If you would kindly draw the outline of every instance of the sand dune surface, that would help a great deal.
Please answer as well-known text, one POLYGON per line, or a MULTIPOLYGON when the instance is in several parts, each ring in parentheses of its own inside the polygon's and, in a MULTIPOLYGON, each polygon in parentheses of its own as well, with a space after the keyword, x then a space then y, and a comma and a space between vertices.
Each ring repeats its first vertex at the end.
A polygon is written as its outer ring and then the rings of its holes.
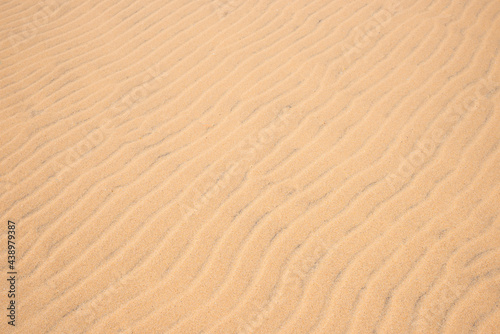
POLYGON ((283 333, 295 334, 348 333, 500 333, 500 0, 399 0, 174 0, 168 1, 100 0, 6 0, 0 4, 0 205, 1 333, 177 333, 184 334, 283 333))

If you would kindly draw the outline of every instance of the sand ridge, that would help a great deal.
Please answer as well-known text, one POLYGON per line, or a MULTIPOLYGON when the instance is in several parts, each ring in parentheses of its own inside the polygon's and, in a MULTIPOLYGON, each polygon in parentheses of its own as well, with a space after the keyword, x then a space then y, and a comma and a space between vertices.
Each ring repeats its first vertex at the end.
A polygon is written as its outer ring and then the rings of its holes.
MULTIPOLYGON (((3 315, 0 332, 13 333, 498 333, 500 322, 500 219, 499 90, 500 2, 494 0, 446 1, 235 0, 99 1, 44 0, 0 3, 0 126, 1 275, 8 277, 8 220, 16 223, 16 327, 3 315)), ((9 305, 7 280, 3 279, 0 307, 9 305)))

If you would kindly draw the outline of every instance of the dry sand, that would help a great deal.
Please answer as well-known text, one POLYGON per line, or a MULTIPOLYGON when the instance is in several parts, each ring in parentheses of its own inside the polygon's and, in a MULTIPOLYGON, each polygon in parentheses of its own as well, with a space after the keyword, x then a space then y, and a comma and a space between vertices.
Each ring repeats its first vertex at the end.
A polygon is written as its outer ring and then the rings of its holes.
POLYGON ((155 0, 15 1, 0 3, 0 203, 1 333, 315 333, 500 333, 500 60, 500 0, 341 1, 337 0, 155 0), (15 260, 8 264, 8 239, 11 234, 11 250, 15 260), (11 300, 16 305, 9 319, 11 300))

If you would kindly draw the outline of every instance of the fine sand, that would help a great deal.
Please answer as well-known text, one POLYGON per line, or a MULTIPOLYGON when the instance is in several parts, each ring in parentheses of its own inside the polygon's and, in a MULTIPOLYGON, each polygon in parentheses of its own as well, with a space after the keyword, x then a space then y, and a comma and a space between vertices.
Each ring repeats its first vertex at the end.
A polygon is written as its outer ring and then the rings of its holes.
POLYGON ((262 333, 383 333, 500 333, 500 0, 352 0, 83 0, 7 0, 0 2, 0 310, 0 333, 152 333, 209 334, 262 333))

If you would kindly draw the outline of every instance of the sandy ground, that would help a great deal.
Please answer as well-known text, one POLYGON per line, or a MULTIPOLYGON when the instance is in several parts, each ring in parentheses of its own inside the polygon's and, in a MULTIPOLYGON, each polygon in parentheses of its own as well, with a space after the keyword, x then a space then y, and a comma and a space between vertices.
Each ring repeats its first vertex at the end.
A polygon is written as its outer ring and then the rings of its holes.
POLYGON ((1 333, 180 333, 185 334, 282 333, 500 333, 500 60, 500 0, 381 0, 176 0, 170 1, 74 0, 14 1, 0 2, 0 229, 1 333))

